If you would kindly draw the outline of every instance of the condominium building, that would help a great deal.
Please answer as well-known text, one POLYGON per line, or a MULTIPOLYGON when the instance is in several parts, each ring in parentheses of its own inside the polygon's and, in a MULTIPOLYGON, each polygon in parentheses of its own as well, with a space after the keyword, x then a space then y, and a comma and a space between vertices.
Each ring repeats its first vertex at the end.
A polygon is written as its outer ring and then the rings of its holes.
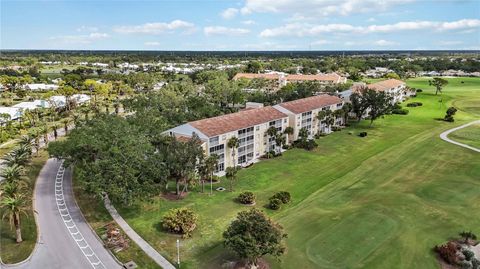
POLYGON ((273 106, 278 110, 288 115, 289 117, 289 125, 294 129, 294 133, 291 139, 296 140, 299 138, 299 133, 302 128, 305 128, 308 132, 310 138, 317 133, 331 133, 331 126, 343 125, 343 117, 335 117, 333 114, 329 116, 334 118, 333 125, 328 125, 326 117, 319 120, 318 116, 320 111, 329 111, 332 113, 337 110, 342 109, 343 105, 343 100, 338 97, 325 94, 322 95, 314 96, 283 103, 273 106))
POLYGON ((278 89, 290 83, 312 81, 317 82, 324 85, 331 85, 335 84, 346 83, 347 79, 346 77, 343 77, 335 73, 321 74, 311 75, 295 74, 273 73, 264 74, 248 73, 237 73, 233 78, 234 80, 243 79, 264 79, 273 82, 274 87, 278 88, 278 89))
POLYGON ((383 91, 391 95, 393 99, 391 104, 393 104, 404 101, 405 99, 411 95, 411 93, 406 86, 406 83, 400 80, 394 79, 389 79, 387 80, 381 81, 367 85, 368 88, 377 91, 383 91))
POLYGON ((216 154, 219 158, 216 173, 222 176, 226 167, 237 166, 246 166, 254 162, 263 155, 269 151, 275 148, 274 142, 267 134, 267 129, 271 126, 275 126, 278 131, 284 131, 289 124, 287 115, 272 107, 261 107, 248 109, 238 112, 211 118, 204 119, 187 123, 168 130, 164 133, 177 137, 190 137, 194 134, 198 135, 202 142, 202 146, 207 155, 216 154), (239 141, 239 146, 235 149, 228 148, 228 140, 233 137, 237 137, 239 141))

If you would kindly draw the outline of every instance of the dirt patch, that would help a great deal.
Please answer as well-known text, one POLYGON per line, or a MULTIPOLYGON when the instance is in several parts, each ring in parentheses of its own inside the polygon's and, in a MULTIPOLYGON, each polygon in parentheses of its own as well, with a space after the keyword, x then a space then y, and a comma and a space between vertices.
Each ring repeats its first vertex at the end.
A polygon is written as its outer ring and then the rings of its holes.
POLYGON ((166 193, 162 193, 161 196, 164 199, 171 201, 175 201, 183 199, 188 195, 188 192, 183 192, 180 196, 180 197, 176 194, 172 192, 168 192, 166 193))

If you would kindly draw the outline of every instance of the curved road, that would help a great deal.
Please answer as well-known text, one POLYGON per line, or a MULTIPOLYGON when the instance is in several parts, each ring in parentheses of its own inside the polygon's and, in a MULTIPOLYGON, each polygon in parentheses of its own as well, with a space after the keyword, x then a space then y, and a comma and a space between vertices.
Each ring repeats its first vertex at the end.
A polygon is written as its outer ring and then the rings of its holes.
POLYGON ((34 207, 39 233, 39 238, 32 256, 24 262, 14 265, 2 265, 6 268, 47 268, 55 269, 72 268, 87 269, 91 268, 98 269, 122 268, 116 260, 103 245, 87 223, 75 202, 72 189, 72 175, 71 169, 64 169, 61 161, 54 159, 49 159, 42 169, 36 182, 34 207))
POLYGON ((472 146, 461 143, 453 140, 449 138, 448 137, 449 134, 460 129, 467 127, 474 124, 480 124, 480 120, 476 120, 476 121, 471 122, 454 128, 446 131, 440 134, 440 138, 443 140, 468 149, 478 152, 480 152, 480 149, 476 148, 472 146))

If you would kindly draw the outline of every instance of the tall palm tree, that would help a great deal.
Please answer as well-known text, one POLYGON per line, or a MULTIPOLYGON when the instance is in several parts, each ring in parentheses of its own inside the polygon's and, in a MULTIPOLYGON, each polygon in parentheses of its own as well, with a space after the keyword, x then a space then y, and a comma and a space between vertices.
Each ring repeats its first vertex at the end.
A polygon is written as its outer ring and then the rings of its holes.
POLYGON ((24 181, 20 181, 16 182, 4 182, 4 183, 0 185, 0 197, 14 197, 19 194, 27 187, 27 183, 24 181))
POLYGON ((237 167, 227 167, 225 173, 226 171, 226 178, 230 179, 230 191, 233 192, 233 181, 235 180, 236 176, 236 175, 238 171, 237 167))
POLYGON ((213 154, 208 157, 207 158, 205 162, 207 173, 209 176, 211 190, 210 194, 212 194, 213 190, 213 174, 218 163, 219 157, 218 155, 214 154, 213 154))
POLYGON ((71 118, 68 117, 63 119, 62 118, 62 122, 64 126, 65 135, 67 135, 69 129, 69 125, 71 122, 71 118))
POLYGON ((277 154, 280 154, 282 146, 286 143, 286 139, 284 135, 280 133, 279 132, 276 136, 275 134, 275 142, 276 146, 277 154))
POLYGON ((14 165, 8 166, 8 165, 3 167, 0 173, 0 177, 4 178, 5 182, 17 182, 23 180, 23 177, 25 173, 24 167, 17 164, 12 164, 14 165))
POLYGON ((5 197, 1 200, 0 205, 4 212, 2 219, 8 218, 10 224, 12 228, 14 227, 16 231, 16 242, 19 243, 23 242, 20 223, 20 215, 23 214, 27 215, 27 208, 25 205, 25 200, 23 196, 17 194, 12 197, 5 197))
POLYGON ((51 127, 52 133, 53 131, 54 139, 57 140, 58 136, 58 130, 60 127, 60 125, 56 123, 54 123, 51 127))
POLYGON ((290 135, 291 137, 294 133, 294 128, 290 126, 289 126, 285 128, 284 133, 286 135, 287 135, 286 141, 289 142, 290 140, 290 135))
POLYGON ((49 129, 47 125, 46 124, 40 129, 42 130, 40 130, 43 136, 43 138, 45 146, 47 146, 49 141, 48 135, 49 133, 49 129))
MULTIPOLYGON (((269 137, 269 141, 268 146, 269 147, 268 151, 270 152, 270 138, 273 138, 274 139, 277 134, 278 131, 276 127, 274 126, 270 126, 267 130, 266 132, 269 137)), ((268 157, 271 154, 267 154, 268 157)))
POLYGON ((235 158, 236 152, 236 150, 239 146, 239 139, 236 137, 234 136, 230 138, 227 143, 227 147, 230 148, 232 156, 233 166, 236 166, 237 162, 235 158))

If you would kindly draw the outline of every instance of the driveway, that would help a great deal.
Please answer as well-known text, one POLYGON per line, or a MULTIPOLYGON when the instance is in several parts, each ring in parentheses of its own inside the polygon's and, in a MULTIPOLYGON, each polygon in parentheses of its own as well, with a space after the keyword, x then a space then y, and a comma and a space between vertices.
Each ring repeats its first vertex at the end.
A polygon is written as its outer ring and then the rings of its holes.
POLYGON ((34 199, 34 207, 39 233, 39 238, 32 256, 24 262, 14 265, 2 265, 6 268, 47 268, 51 269, 76 268, 96 268, 101 269, 122 268, 116 260, 103 245, 87 223, 75 202, 72 189, 72 174, 71 169, 63 169, 61 162, 55 159, 49 159, 41 171, 37 179, 34 199))

